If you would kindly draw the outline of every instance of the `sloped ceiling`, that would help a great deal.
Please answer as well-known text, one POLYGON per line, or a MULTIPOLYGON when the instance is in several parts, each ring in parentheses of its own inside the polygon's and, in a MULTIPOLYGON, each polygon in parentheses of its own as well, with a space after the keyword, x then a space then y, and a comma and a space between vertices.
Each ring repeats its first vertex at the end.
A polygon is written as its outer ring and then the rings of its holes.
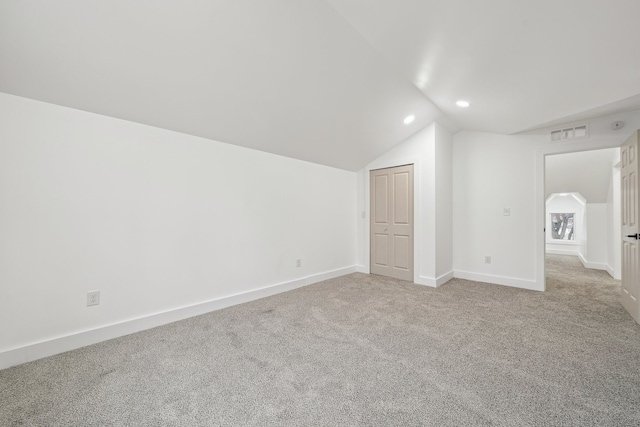
POLYGON ((529 1, 495 0, 472 1, 466 0, 328 0, 361 34, 387 58, 406 79, 411 81, 446 114, 464 129, 511 134, 604 105, 610 105, 609 114, 617 110, 613 104, 640 93, 640 57, 636 54, 640 40, 637 19, 640 9, 640 2, 636 0, 543 0, 529 1), (472 107, 463 111, 454 105, 457 99, 469 100, 472 107))
POLYGON ((300 0, 185 0, 181 1, 121 0, 0 0, 0 91, 349 170, 357 170, 436 119, 453 132, 463 129, 513 133, 609 104, 610 112, 622 101, 640 95, 640 58, 635 51, 640 40, 636 22, 640 7, 637 0, 516 2, 509 0, 464 1, 460 0, 300 0), (453 105, 457 99, 468 99, 472 106, 463 110, 453 105), (402 120, 412 113, 417 119, 407 126, 402 120))
POLYGON ((568 193, 575 192, 579 193, 585 198, 587 203, 606 203, 611 179, 612 169, 618 148, 606 149, 546 156, 545 163, 545 199, 554 193, 568 193))

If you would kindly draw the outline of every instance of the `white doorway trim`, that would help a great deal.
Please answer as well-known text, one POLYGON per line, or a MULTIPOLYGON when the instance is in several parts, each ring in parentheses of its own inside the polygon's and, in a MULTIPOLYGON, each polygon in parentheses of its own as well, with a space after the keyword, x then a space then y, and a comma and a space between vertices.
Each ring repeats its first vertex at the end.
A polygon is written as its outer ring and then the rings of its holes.
POLYGON ((420 284, 420 255, 421 231, 419 218, 421 218, 420 209, 420 200, 422 192, 421 185, 421 176, 422 172, 421 167, 421 161, 419 157, 412 156, 404 158, 396 158, 391 160, 381 161, 375 161, 365 167, 364 186, 364 193, 365 197, 364 204, 367 214, 364 233, 365 243, 364 273, 370 274, 370 259, 371 255, 370 238, 370 172, 377 169, 390 168, 410 164, 414 164, 414 191, 413 195, 414 203, 414 227, 413 231, 414 237, 414 269, 413 273, 414 277, 413 282, 420 284))
POLYGON ((585 141, 560 143, 552 143, 539 147, 536 152, 536 174, 535 197, 535 224, 537 236, 536 241, 536 279, 535 290, 546 291, 545 272, 545 244, 546 242, 544 229, 546 225, 545 206, 545 157, 548 155, 569 153, 619 147, 629 135, 625 134, 618 138, 610 138, 583 142, 585 141))

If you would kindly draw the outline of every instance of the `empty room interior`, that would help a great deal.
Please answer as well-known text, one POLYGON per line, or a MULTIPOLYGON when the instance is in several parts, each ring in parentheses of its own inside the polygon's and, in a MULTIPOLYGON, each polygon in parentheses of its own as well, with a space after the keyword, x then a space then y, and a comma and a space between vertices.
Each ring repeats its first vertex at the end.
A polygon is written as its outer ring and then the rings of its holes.
POLYGON ((632 0, 593 1, 335 0, 88 1, 0 0, 0 426, 136 425, 420 425, 427 426, 640 425, 640 282, 638 152, 640 121, 640 2, 632 0))

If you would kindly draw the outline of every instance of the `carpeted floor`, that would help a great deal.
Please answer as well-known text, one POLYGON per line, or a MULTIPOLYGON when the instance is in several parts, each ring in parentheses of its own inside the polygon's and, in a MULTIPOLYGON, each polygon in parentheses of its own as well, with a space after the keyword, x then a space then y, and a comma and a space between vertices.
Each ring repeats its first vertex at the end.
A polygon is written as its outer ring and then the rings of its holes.
POLYGON ((455 279, 436 289, 376 276, 354 274, 8 369, 0 372, 0 426, 34 425, 49 426, 269 425, 500 426, 640 426, 640 327, 628 316, 618 302, 619 284, 603 272, 583 269, 576 257, 548 256, 548 292, 542 293, 455 279))

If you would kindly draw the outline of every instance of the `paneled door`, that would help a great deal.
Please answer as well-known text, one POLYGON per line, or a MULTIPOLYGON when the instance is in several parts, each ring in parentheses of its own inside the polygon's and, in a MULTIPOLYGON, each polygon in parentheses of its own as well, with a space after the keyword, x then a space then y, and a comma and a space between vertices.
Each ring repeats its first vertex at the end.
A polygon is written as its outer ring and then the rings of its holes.
POLYGON ((636 131, 625 142, 621 147, 621 189, 622 211, 622 267, 621 302, 624 307, 636 321, 640 324, 640 309, 639 305, 640 283, 640 261, 638 219, 638 205, 639 201, 638 194, 638 135, 640 131, 636 131))
POLYGON ((409 281, 413 281, 413 222, 413 164, 389 168, 370 171, 370 220, 370 272, 372 273, 409 281))

